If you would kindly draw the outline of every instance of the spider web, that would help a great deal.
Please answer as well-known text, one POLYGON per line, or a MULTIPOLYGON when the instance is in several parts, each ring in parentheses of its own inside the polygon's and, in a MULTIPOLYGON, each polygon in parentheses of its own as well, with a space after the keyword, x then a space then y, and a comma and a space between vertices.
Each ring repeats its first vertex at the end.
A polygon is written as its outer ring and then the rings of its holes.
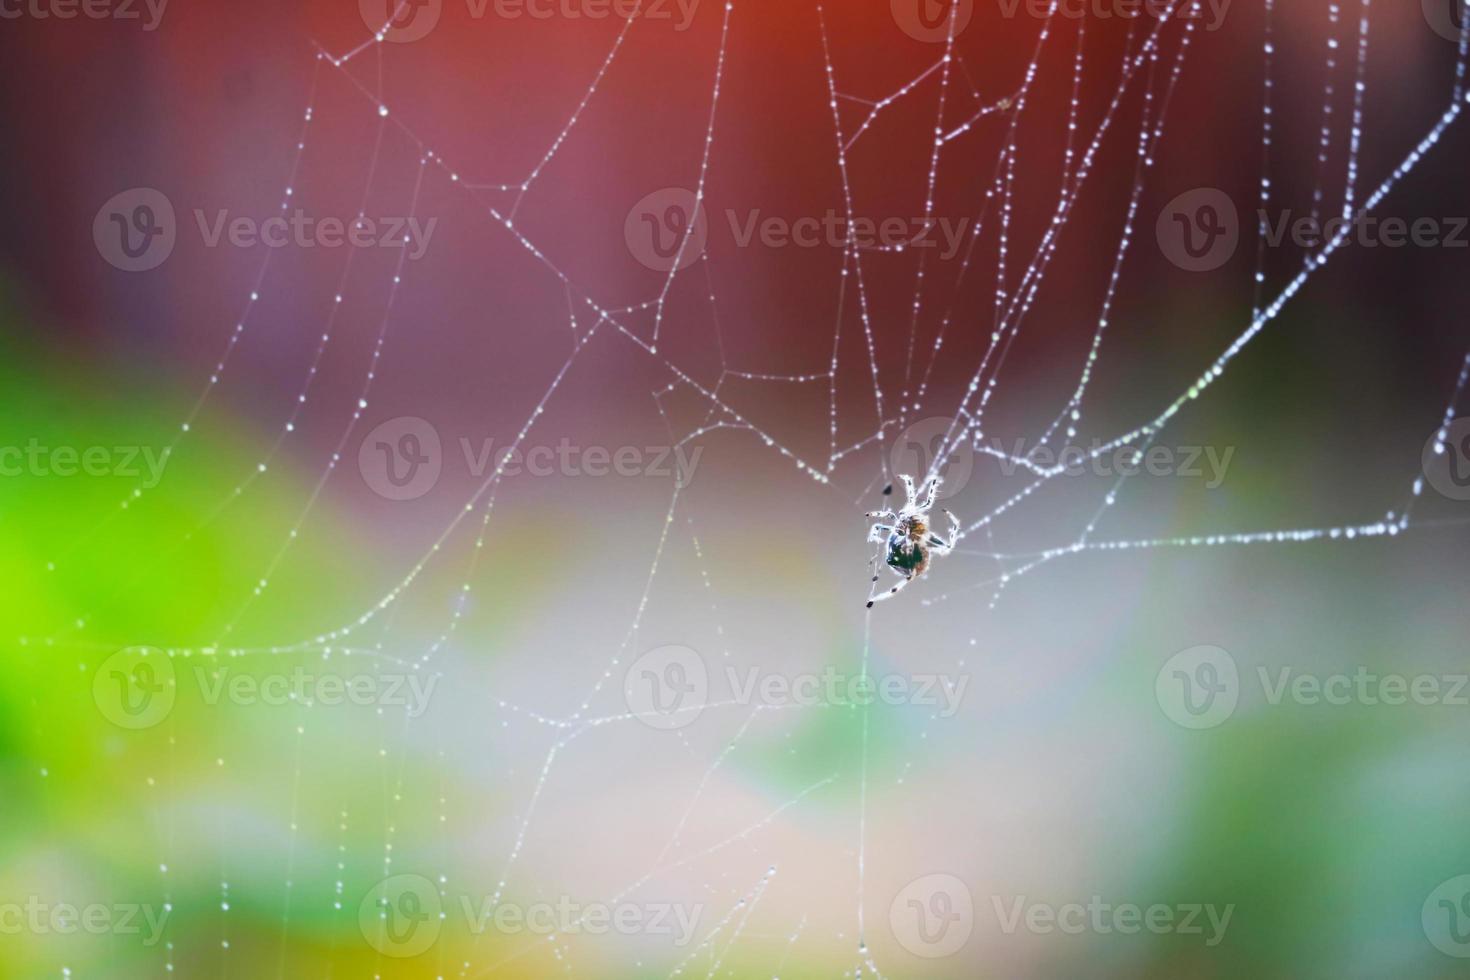
MULTIPOLYGON (((1402 497, 1365 520, 1287 523, 1267 528, 1206 528, 1185 536, 1108 536, 1109 522, 1134 485, 1126 474, 1063 499, 1071 518, 1063 537, 1040 540, 1017 519, 1070 472, 1039 456, 1086 431, 1117 332, 1140 330, 1139 317, 1119 307, 1139 259, 1178 94, 1201 42, 1201 3, 1185 1, 1105 42, 1052 1, 1001 84, 974 62, 953 4, 948 32, 919 71, 889 90, 872 91, 861 53, 843 49, 838 11, 811 8, 818 45, 810 52, 830 124, 831 175, 846 228, 862 218, 878 181, 895 181, 920 202, 912 216, 930 224, 961 199, 971 220, 956 266, 911 243, 842 243, 838 276, 810 287, 833 296, 826 364, 750 363, 722 299, 748 284, 695 241, 696 222, 686 219, 672 262, 652 293, 633 302, 607 298, 534 230, 563 156, 597 151, 585 137, 646 23, 635 15, 617 25, 584 90, 525 173, 508 181, 474 178, 419 133, 421 106, 400 103, 383 81, 392 23, 349 50, 318 48, 280 207, 314 193, 297 178, 327 112, 371 129, 358 215, 386 192, 412 217, 422 215, 426 193, 449 193, 537 270, 558 302, 535 327, 565 331, 565 354, 534 371, 534 389, 496 463, 433 528, 416 528, 412 554, 386 586, 353 611, 289 636, 256 636, 250 626, 351 463, 417 287, 404 251, 366 283, 349 250, 306 363, 298 368, 280 427, 234 486, 176 546, 230 515, 286 457, 320 397, 319 379, 342 336, 344 298, 361 289, 376 310, 354 394, 321 462, 289 505, 285 527, 212 637, 149 639, 170 657, 219 665, 236 658, 346 659, 433 676, 450 673, 475 645, 462 634, 481 591, 515 592, 495 570, 495 534, 519 515, 507 497, 509 454, 549 438, 547 416, 580 385, 620 383, 586 362, 616 347, 659 380, 650 395, 671 447, 748 454, 796 471, 813 506, 851 511, 853 540, 830 544, 845 555, 862 547, 860 517, 896 479, 895 448, 919 419, 948 420, 918 482, 938 480, 963 453, 1008 464, 1021 478, 992 501, 977 488, 951 501, 964 531, 914 591, 870 611, 861 628, 861 673, 870 671, 875 623, 906 604, 910 622, 938 604, 979 601, 975 629, 1021 582, 1083 554, 1390 538, 1443 523, 1415 518, 1425 481, 1406 472, 1402 497), (1056 320, 1048 305, 1074 223, 1096 226, 1107 216, 1104 281, 1069 298, 1070 316, 1090 329, 1045 362, 1068 367, 1058 402, 1020 423, 1031 449, 1021 455, 995 449, 995 433, 1018 431, 1005 397, 1029 382, 1028 344, 1056 320), (916 142, 914 173, 876 174, 869 152, 891 123, 916 142), (761 404, 772 391, 818 392, 826 423, 794 422, 761 404), (1028 127, 1057 127, 1065 132, 1058 159, 1037 163, 1028 127), (698 330, 715 344, 713 366, 689 357, 678 336, 698 330), (413 175, 387 169, 393 147, 408 148, 413 175), (1041 92, 1047 83, 1068 94, 1058 107, 1041 92), (903 263, 902 289, 887 289, 894 264, 903 263), (1030 546, 1000 543, 1015 525, 1030 546)), ((612 697, 630 660, 648 646, 646 616, 682 552, 687 553, 722 660, 732 658, 703 526, 712 516, 689 485, 673 484, 656 530, 621 549, 638 587, 598 667, 558 679, 579 693, 567 713, 507 695, 480 724, 534 733, 542 741, 525 761, 503 756, 497 777, 526 783, 492 815, 454 810, 449 775, 457 731, 378 708, 375 745, 352 747, 372 757, 382 794, 372 811, 312 798, 308 760, 334 742, 304 703, 286 732, 291 808, 278 828, 287 862, 278 895, 258 895, 257 872, 234 858, 232 828, 219 821, 216 914, 220 976, 229 973, 243 889, 247 909, 278 903, 281 975, 307 907, 333 910, 332 950, 351 928, 361 882, 431 865, 446 908, 459 888, 483 891, 491 908, 544 892, 526 873, 528 848, 544 848, 562 822, 552 795, 567 758, 639 720, 612 697), (311 895, 299 887, 310 846, 332 851, 330 892, 311 895), (492 828, 466 873, 450 838, 453 823, 492 828)), ((712 904, 695 942, 675 956, 639 949, 639 970, 713 976, 754 941, 776 954, 769 968, 840 949, 850 976, 881 975, 872 916, 887 906, 868 887, 873 721, 861 708, 855 756, 834 755, 772 805, 716 820, 706 799, 749 735, 801 713, 757 705, 711 742, 678 732, 689 773, 672 831, 651 866, 637 873, 619 865, 601 900, 615 903, 658 887, 692 889, 712 904), (841 913, 767 914, 791 869, 772 865, 762 841, 798 820, 802 808, 842 787, 853 839, 839 855, 852 880, 823 888, 841 913)), ((1328 31, 1307 195, 1312 216, 1377 211, 1459 122, 1465 105, 1466 40, 1462 37, 1441 112, 1382 175, 1363 169, 1373 10, 1366 1, 1324 4, 1328 31)), ((1227 386, 1242 359, 1350 244, 1351 222, 1282 269, 1263 220, 1258 229, 1249 316, 1180 388, 1150 390, 1143 420, 1116 425, 1106 413, 1087 462, 1127 449, 1142 456, 1197 404, 1227 386)), ((729 48, 745 7, 724 3, 699 69, 707 99, 703 126, 689 134, 687 192, 702 210, 718 173, 729 48)), ((216 393, 232 379, 286 258, 267 249, 207 378, 165 451, 171 457, 197 440, 216 393)), ((579 936, 554 934, 506 952, 481 941, 437 945, 437 975, 490 976, 534 963, 585 971, 600 953, 579 936)), ((1266 0, 1258 208, 1263 215, 1279 193, 1272 175, 1282 148, 1275 3, 1266 0)), ((181 866, 180 799, 158 796, 155 815, 160 893, 170 908, 199 908, 198 869, 181 866)), ((179 787, 181 739, 208 743, 222 771, 234 752, 227 723, 188 733, 170 718, 160 784, 179 787)), ((59 575, 150 495, 141 484, 58 552, 47 571, 59 575)), ((1446 409, 1433 420, 1441 453, 1470 374, 1470 354, 1436 378, 1446 409)), ((93 640, 94 614, 84 611, 67 627, 26 645, 111 651, 120 644, 93 640)), ((176 968, 177 934, 162 946, 164 970, 176 968)), ((119 594, 146 580, 140 568, 119 576, 119 594)), ((714 701, 707 708, 738 714, 744 705, 714 701)), ((933 717, 913 737, 929 739, 933 717)))

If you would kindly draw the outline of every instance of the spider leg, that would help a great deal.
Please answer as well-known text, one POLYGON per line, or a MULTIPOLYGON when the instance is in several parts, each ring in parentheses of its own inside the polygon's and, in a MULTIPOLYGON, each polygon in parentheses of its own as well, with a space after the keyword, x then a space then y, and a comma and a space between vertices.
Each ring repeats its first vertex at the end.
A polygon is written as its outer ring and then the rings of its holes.
POLYGON ((872 574, 871 583, 877 583, 880 575, 878 568, 879 562, 882 561, 887 547, 885 539, 877 536, 882 525, 875 524, 870 531, 869 543, 877 543, 877 547, 869 561, 869 569, 872 574))
POLYGON ((865 517, 871 519, 878 518, 876 519, 896 521, 899 516, 893 510, 884 508, 883 510, 865 513, 865 517))
POLYGON ((904 485, 906 494, 905 503, 905 507, 909 507, 914 503, 916 496, 914 481, 910 475, 900 475, 900 479, 904 485))
POLYGON ((893 526, 884 524, 880 522, 872 525, 869 533, 868 542, 872 543, 886 540, 887 535, 894 530, 893 526))
POLYGON ((930 544, 938 548, 941 555, 950 553, 958 542, 961 531, 961 526, 959 521, 953 513, 945 508, 944 512, 950 523, 950 537, 948 541, 936 535, 930 534, 930 544))
POLYGON ((869 599, 866 607, 870 608, 876 603, 892 597, 913 581, 916 576, 910 572, 898 583, 889 590, 883 593, 877 595, 869 599))
POLYGON ((935 476, 927 486, 923 503, 920 506, 921 511, 928 512, 934 505, 941 480, 939 476, 935 476))

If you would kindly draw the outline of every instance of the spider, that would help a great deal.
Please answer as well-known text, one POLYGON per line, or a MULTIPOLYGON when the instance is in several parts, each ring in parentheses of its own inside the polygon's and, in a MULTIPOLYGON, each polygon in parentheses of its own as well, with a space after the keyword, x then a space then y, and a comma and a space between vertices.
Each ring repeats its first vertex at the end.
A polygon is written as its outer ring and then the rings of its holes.
MULTIPOLYGON (((886 542, 886 564, 904 579, 887 592, 867 600, 870 609, 875 602, 892 597, 925 571, 934 555, 948 555, 959 539, 960 522, 949 510, 942 510, 950 522, 951 538, 948 542, 929 532, 929 512, 933 507, 940 482, 937 476, 928 484, 922 502, 918 501, 913 480, 909 475, 900 475, 906 491, 906 503, 897 513, 891 509, 868 513, 865 517, 878 519, 869 532, 868 543, 886 542)), ((876 567, 872 583, 879 582, 876 567)), ((884 492, 891 493, 891 484, 884 492)))

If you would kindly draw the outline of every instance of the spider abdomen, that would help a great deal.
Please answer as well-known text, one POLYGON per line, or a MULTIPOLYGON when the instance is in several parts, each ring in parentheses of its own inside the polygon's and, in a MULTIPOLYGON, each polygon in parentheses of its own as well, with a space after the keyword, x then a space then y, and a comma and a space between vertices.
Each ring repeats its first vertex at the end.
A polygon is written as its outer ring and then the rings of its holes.
POLYGON ((922 545, 906 534, 895 532, 888 539, 887 565, 911 573, 919 573, 926 562, 927 556, 922 545))

